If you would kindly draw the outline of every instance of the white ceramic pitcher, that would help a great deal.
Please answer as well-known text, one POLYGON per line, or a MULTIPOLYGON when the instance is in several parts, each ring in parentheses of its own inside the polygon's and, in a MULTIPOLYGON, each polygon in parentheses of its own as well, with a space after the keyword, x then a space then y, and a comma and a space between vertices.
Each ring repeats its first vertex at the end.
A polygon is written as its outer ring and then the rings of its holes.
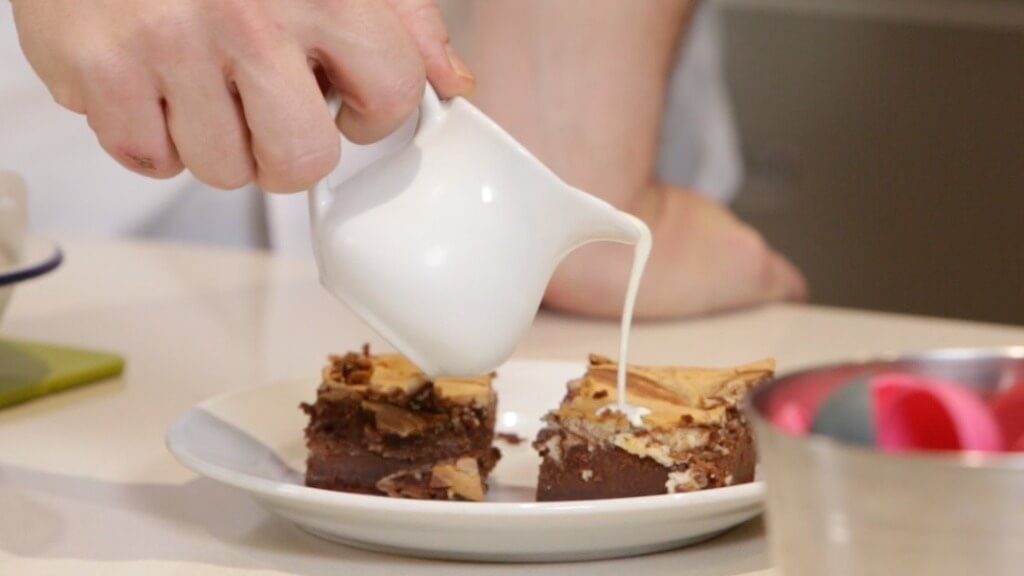
POLYGON ((430 375, 471 375, 489 372, 509 358, 535 316, 555 267, 572 249, 600 239, 634 244, 647 228, 643 222, 586 193, 567 185, 489 118, 462 97, 442 102, 428 85, 421 105, 415 134, 405 146, 338 182, 326 177, 309 191, 314 246, 322 284, 402 353, 430 375))

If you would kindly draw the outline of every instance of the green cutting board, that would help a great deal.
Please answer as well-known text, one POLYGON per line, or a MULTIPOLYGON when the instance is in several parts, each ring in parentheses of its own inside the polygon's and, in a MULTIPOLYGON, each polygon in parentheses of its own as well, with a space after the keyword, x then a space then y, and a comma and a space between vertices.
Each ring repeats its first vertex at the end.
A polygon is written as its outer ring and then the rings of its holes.
POLYGON ((0 339, 0 408, 23 402, 55 392, 116 376, 122 372, 125 359, 115 354, 36 343, 0 339))

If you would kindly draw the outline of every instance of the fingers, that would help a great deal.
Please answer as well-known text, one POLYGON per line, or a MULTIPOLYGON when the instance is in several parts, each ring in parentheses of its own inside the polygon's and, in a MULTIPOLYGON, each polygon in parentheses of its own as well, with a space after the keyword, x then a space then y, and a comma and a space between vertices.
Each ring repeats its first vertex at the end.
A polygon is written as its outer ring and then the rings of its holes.
POLYGON ((165 124, 162 96, 140 50, 125 50, 122 35, 108 34, 108 26, 124 32, 128 27, 113 17, 105 18, 98 9, 77 10, 82 6, 50 0, 14 3, 14 14, 23 51, 37 73, 47 86, 57 103, 77 113, 85 114, 102 147, 117 161, 131 170, 150 177, 165 178, 177 175, 183 168, 165 124))
POLYGON ((94 130, 101 145, 111 156, 128 169, 150 177, 168 178, 180 173, 183 167, 166 126, 161 96, 147 73, 130 62, 112 58, 90 67, 91 74, 84 76, 83 94, 84 108, 90 127, 94 130))
POLYGON ((235 188, 254 177, 269 192, 305 189, 335 167, 341 151, 335 123, 355 143, 372 143, 399 128, 420 103, 428 74, 442 96, 453 96, 472 88, 472 78, 451 50, 436 2, 424 0, 338 0, 307 2, 285 0, 145 3, 145 12, 103 5, 87 9, 57 0, 37 0, 15 3, 15 14, 28 57, 60 104, 86 114, 103 147, 123 165, 148 176, 169 177, 188 166, 200 180, 218 187, 235 188), (342 95, 344 107, 337 120, 330 118, 309 60, 321 66, 342 95))
POLYGON ((49 90, 55 101, 60 105, 74 112, 81 114, 85 113, 84 97, 77 83, 76 66, 82 58, 84 51, 80 41, 72 48, 66 43, 53 43, 51 39, 56 27, 52 17, 48 17, 45 1, 25 2, 12 2, 14 20, 17 27, 19 43, 26 59, 49 90))
POLYGON ((305 54, 296 46, 283 43, 237 62, 233 77, 240 96, 251 137, 251 147, 257 181, 264 190, 274 192, 288 192, 306 189, 328 173, 337 165, 340 154, 340 140, 314 75, 310 69, 305 54))
POLYGON ((780 254, 773 251, 769 254, 769 262, 768 267, 772 270, 771 275, 775 280, 771 284, 778 286, 779 299, 788 301, 799 302, 807 301, 808 295, 808 288, 806 280, 800 271, 790 261, 780 254))
POLYGON ((662 230, 681 244, 675 252, 663 251, 662 258, 681 258, 678 263, 690 263, 692 274, 700 274, 688 280, 677 276, 677 282, 688 284, 696 312, 711 312, 752 306, 765 303, 805 298, 807 289, 803 277, 791 263, 771 248, 761 234, 719 204, 688 191, 675 190, 669 195, 666 213, 672 221, 665 221, 662 230), (684 240, 688 248, 681 247, 684 240))
POLYGON ((249 134, 238 98, 231 93, 221 70, 204 62, 194 67, 176 68, 169 71, 165 80, 166 116, 168 128, 181 160, 198 180, 216 188, 235 189, 250 183, 255 178, 256 170, 250 149, 249 134))
POLYGON ((783 256, 771 248, 758 232, 729 213, 723 210, 721 225, 706 231, 708 239, 705 249, 714 258, 708 269, 718 272, 711 275, 711 279, 718 278, 722 286, 709 301, 709 306, 715 309, 728 309, 780 301, 803 301, 807 296, 806 282, 799 270, 783 256))
POLYGON ((450 44, 450 40, 437 0, 387 0, 411 35, 425 64, 427 78, 435 88, 441 98, 451 98, 457 96, 466 96, 473 92, 476 82, 475 78, 465 63, 450 44))
POLYGON ((308 39, 306 48, 322 67, 342 97, 342 110, 337 120, 339 128, 349 140, 362 144, 374 142, 392 133, 416 110, 422 97, 425 79, 424 64, 411 37, 394 11, 379 0, 354 0, 345 2, 322 3, 319 11, 310 15, 315 19, 305 24, 303 37, 308 39))

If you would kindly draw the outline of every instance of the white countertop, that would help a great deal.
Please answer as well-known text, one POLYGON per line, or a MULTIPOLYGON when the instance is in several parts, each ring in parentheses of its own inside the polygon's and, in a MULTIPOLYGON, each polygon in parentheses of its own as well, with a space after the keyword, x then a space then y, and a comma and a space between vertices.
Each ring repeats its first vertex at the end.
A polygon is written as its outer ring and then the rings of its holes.
MULTIPOLYGON (((383 349, 382 342, 318 287, 312 262, 272 258, 268 255, 124 241, 65 240, 66 264, 50 277, 19 287, 0 331, 3 336, 117 351, 127 357, 127 369, 120 379, 77 389, 0 411, 0 574, 51 574, 156 575, 301 574, 305 575, 466 574, 686 574, 690 576, 736 576, 771 568, 761 522, 756 520, 709 542, 683 550, 634 559, 562 565, 480 565, 426 561, 355 550, 322 541, 270 515, 243 495, 197 476, 178 464, 164 448, 164 432, 177 415, 201 400, 228 389, 306 377, 315 388, 324 356, 369 342, 383 349)), ((781 370, 854 356, 947 346, 1024 344, 1024 329, 806 306, 781 305, 694 321, 638 324, 633 334, 633 362, 724 365, 770 355, 778 358, 781 370)), ((588 352, 615 353, 618 325, 542 313, 518 352, 519 357, 584 360, 588 352)))

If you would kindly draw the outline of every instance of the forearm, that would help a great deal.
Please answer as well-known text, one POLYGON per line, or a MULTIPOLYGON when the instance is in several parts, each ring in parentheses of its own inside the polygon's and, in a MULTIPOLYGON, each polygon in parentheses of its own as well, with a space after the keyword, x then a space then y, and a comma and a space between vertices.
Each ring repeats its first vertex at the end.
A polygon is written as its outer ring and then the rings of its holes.
POLYGON ((534 153, 570 183, 606 199, 624 209, 644 213, 644 191, 650 188, 666 88, 676 46, 687 22, 692 0, 489 0, 476 5, 472 62, 479 81, 474 100, 534 153))

